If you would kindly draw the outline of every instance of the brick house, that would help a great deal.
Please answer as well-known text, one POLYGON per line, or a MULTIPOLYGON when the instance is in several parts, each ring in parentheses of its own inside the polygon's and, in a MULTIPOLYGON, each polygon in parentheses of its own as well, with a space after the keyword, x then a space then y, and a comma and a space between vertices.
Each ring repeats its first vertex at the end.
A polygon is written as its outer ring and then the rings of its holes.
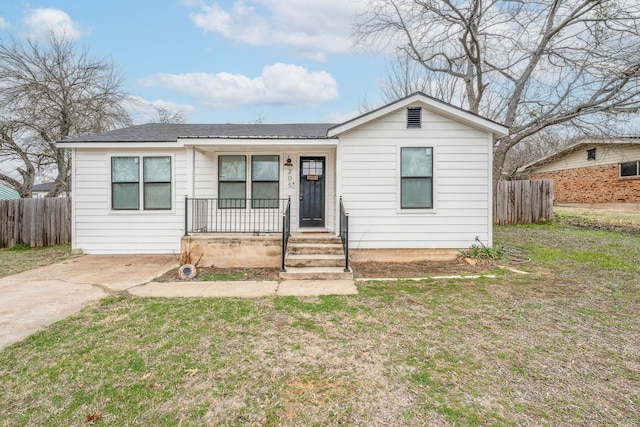
POLYGON ((583 140, 565 149, 525 166, 522 171, 529 173, 531 179, 553 179, 555 203, 597 204, 602 203, 640 203, 640 138, 620 138, 608 140, 583 140))

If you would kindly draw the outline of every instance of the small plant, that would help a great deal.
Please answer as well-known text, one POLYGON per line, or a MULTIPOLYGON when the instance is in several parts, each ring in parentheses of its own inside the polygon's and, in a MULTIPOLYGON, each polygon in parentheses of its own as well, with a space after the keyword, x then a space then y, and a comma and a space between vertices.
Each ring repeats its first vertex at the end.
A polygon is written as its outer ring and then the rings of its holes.
POLYGON ((22 251, 31 249, 29 245, 22 243, 17 243, 19 244, 15 244, 9 248, 8 249, 8 250, 13 251, 22 251))
POLYGON ((191 242, 189 239, 189 242, 188 249, 183 250, 180 255, 179 257, 180 265, 194 265, 194 266, 198 265, 201 260, 203 256, 203 254, 201 254, 197 261, 193 262, 194 256, 193 258, 191 246, 191 242))
POLYGON ((493 248, 480 245, 473 244, 470 248, 466 249, 460 250, 462 257, 471 259, 487 261, 493 261, 497 260, 502 259, 505 254, 504 249, 500 248, 493 248))

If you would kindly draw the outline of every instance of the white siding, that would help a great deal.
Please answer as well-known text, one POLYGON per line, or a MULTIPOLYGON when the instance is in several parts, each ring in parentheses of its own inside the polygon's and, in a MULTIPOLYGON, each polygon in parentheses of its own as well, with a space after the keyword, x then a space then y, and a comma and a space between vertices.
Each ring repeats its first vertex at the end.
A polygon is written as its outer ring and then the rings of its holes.
POLYGON ((340 184, 337 195, 342 195, 349 218, 351 247, 364 249, 385 248, 465 248, 474 243, 477 235, 484 243, 491 243, 491 178, 490 171, 492 135, 431 112, 422 105, 422 129, 406 129, 406 112, 404 108, 340 135, 339 151, 340 184), (434 158, 433 189, 434 209, 414 211, 400 208, 399 197, 399 149, 406 146, 433 147, 434 158))
POLYGON ((613 144, 609 145, 595 144, 568 154, 561 158, 539 167, 535 168, 533 172, 546 172, 585 167, 596 166, 634 161, 640 160, 640 145, 631 145, 613 144), (596 148, 596 160, 587 160, 587 149, 596 148))
POLYGON ((185 149, 174 150, 156 149, 157 150, 123 149, 115 151, 76 148, 74 157, 73 196, 75 210, 73 246, 91 254, 166 253, 178 253, 180 249, 180 238, 184 233, 184 203, 186 172, 185 149), (172 156, 172 209, 167 211, 111 211, 110 156, 151 156, 172 156))

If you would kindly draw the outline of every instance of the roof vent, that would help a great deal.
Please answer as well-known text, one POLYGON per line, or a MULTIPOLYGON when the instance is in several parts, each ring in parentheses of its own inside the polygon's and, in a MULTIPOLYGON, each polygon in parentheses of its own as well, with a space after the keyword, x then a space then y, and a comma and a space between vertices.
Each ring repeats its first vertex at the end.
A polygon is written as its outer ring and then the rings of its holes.
POLYGON ((421 128, 421 107, 411 107, 407 109, 407 128, 421 128))
POLYGON ((594 148, 586 150, 587 152, 587 160, 596 160, 596 148, 594 148))

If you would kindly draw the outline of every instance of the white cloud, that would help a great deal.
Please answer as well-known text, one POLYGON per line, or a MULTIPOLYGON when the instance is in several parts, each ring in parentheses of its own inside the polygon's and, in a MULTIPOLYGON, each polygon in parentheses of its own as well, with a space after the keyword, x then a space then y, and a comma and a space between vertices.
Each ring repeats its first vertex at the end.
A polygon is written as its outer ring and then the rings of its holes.
POLYGON ((194 106, 187 104, 181 104, 170 101, 158 100, 151 101, 139 96, 129 96, 125 103, 124 107, 130 115, 134 123, 138 124, 154 122, 158 122, 158 108, 165 108, 170 111, 179 113, 186 119, 188 119, 188 115, 196 111, 194 106))
POLYGON ((28 35, 36 39, 41 39, 53 34, 59 37, 63 36, 72 40, 79 39, 83 34, 80 25, 72 20, 68 14, 61 10, 52 8, 38 8, 30 10, 24 20, 27 30, 28 35))
POLYGON ((0 29, 4 29, 9 27, 9 24, 4 18, 0 16, 0 29))
POLYGON ((329 0, 248 0, 234 2, 230 8, 223 8, 218 3, 210 4, 200 3, 200 11, 189 15, 195 26, 207 32, 215 32, 234 41, 255 46, 276 45, 290 46, 305 56, 319 60, 324 60, 327 53, 348 53, 352 46, 350 36, 356 15, 363 10, 361 1, 329 0))
POLYGON ((324 71, 312 72, 303 67, 290 64, 277 63, 263 67, 260 77, 252 78, 240 74, 220 73, 215 74, 203 73, 171 74, 160 73, 142 79, 139 83, 145 87, 159 86, 178 93, 188 94, 201 103, 207 106, 217 108, 228 108, 240 105, 292 105, 315 104, 332 100, 338 96, 338 85, 334 78, 328 73, 324 71))

